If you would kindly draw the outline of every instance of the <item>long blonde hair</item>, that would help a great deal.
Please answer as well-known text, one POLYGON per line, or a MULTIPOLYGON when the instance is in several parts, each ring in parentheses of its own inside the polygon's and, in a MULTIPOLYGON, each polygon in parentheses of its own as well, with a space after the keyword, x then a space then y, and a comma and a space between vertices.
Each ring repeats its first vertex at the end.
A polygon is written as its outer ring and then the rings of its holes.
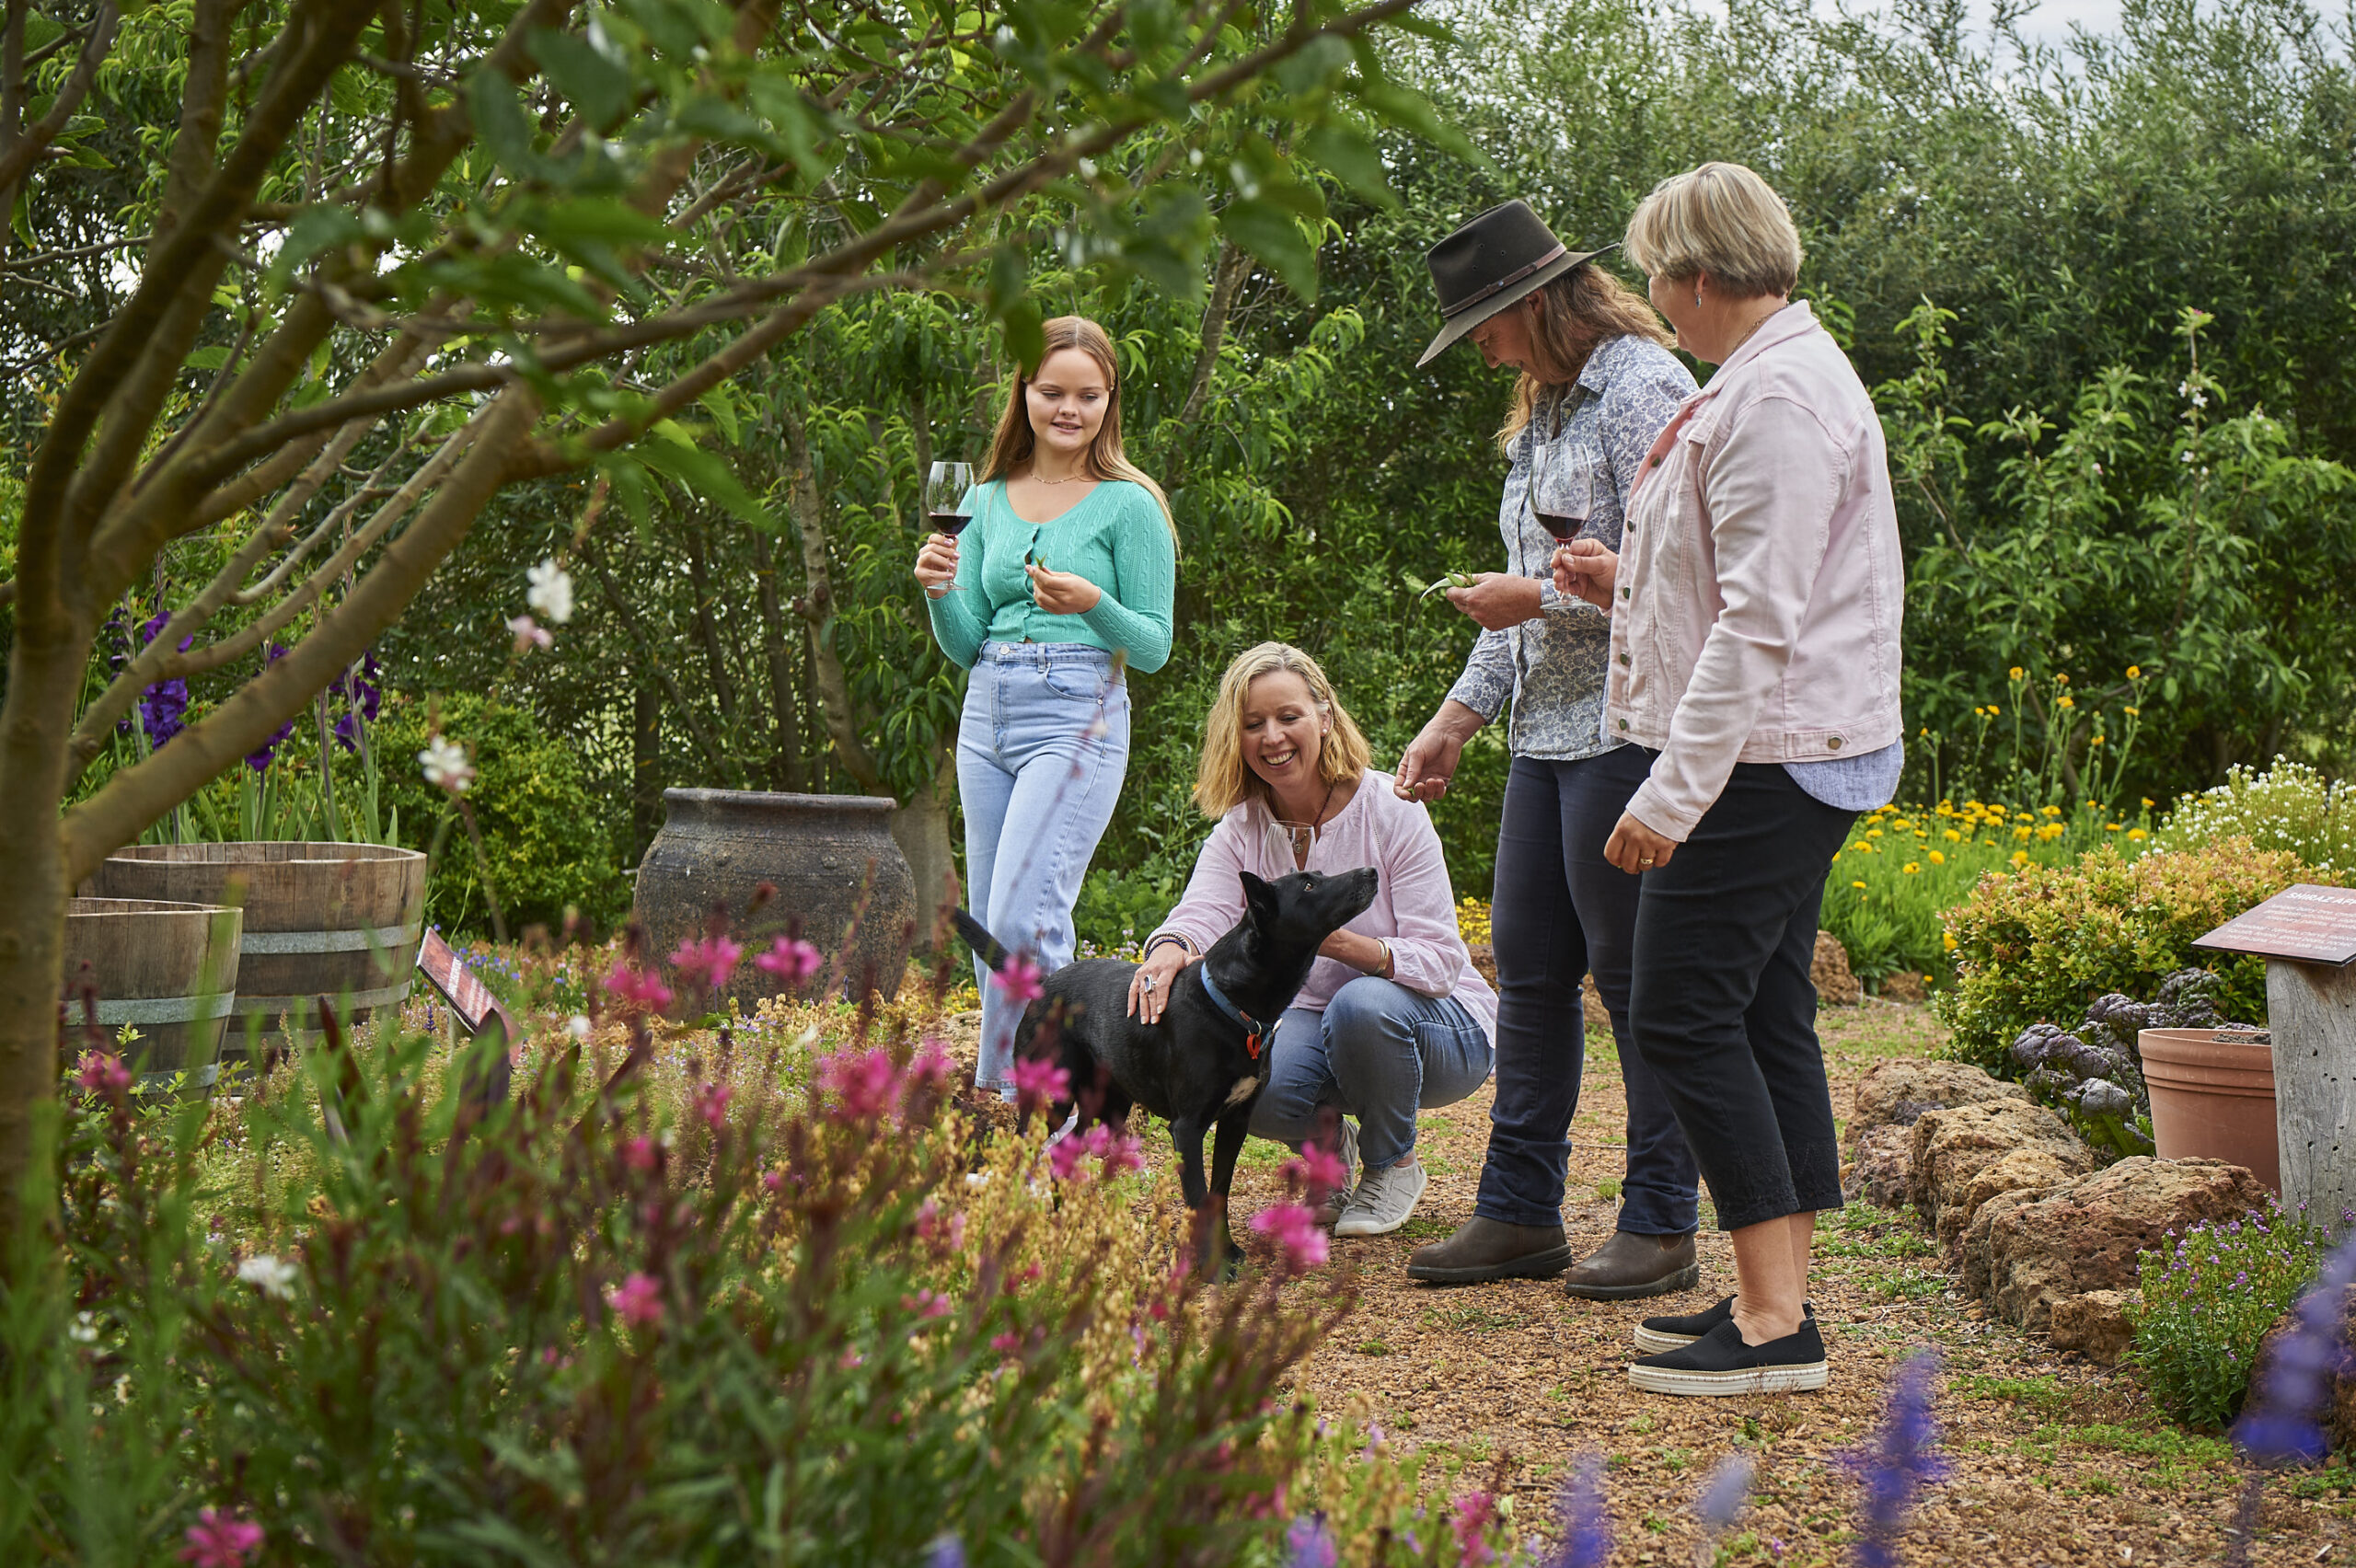
POLYGON ((1219 818, 1246 800, 1257 799, 1273 808, 1271 791, 1245 762, 1241 735, 1243 713, 1252 682, 1263 675, 1287 671, 1305 682, 1321 714, 1330 721, 1330 732, 1322 738, 1318 777, 1329 785, 1361 776, 1371 761, 1370 746, 1336 696, 1323 670, 1311 655, 1288 644, 1269 640, 1243 651, 1229 664, 1206 721, 1205 738, 1193 799, 1207 817, 1219 818))
POLYGON ((1084 460, 1090 476, 1103 481, 1125 480, 1145 489, 1161 507, 1174 544, 1178 538, 1169 501, 1158 483, 1126 458, 1122 436, 1118 363, 1113 343, 1103 326, 1088 318, 1068 315, 1045 321, 1043 328, 1045 344, 1038 363, 1014 375, 984 469, 983 480, 1000 478, 1034 458, 1036 440, 1027 411, 1027 391, 1040 366, 1049 355, 1065 349, 1079 349, 1094 360, 1106 379, 1109 398, 1105 416, 1084 460))
POLYGON ((1515 307, 1526 313, 1538 367, 1522 371, 1517 381, 1511 405, 1496 437, 1501 449, 1507 450, 1533 417, 1541 399, 1575 385, 1595 347, 1622 335, 1642 338, 1666 349, 1675 345, 1647 301, 1614 275, 1589 262, 1553 280, 1515 307))

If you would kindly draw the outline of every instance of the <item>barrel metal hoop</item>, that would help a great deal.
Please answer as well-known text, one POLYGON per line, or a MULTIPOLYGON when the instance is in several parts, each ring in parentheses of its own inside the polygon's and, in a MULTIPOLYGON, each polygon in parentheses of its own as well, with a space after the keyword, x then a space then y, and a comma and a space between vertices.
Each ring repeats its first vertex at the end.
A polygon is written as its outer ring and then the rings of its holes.
POLYGON ((420 940, 423 928, 422 919, 410 925, 327 930, 260 932, 248 930, 241 935, 240 952, 247 956, 319 953, 364 951, 375 948, 390 950, 420 940))
MULTIPOLYGON (((181 1023, 223 1018, 231 1012, 237 999, 234 993, 225 992, 214 996, 100 999, 96 1004, 95 1022, 110 1026, 181 1023)), ((68 1000, 68 1024, 78 1024, 83 1017, 79 1002, 68 1000)))
MULTIPOLYGON (((288 1013, 306 1018, 318 1001, 318 995, 288 996, 240 996, 236 997, 235 1013, 241 1017, 258 1015, 267 1018, 288 1013)), ((412 982, 405 978, 398 983, 341 997, 326 992, 329 1000, 355 1009, 398 1004, 407 998, 412 982)))

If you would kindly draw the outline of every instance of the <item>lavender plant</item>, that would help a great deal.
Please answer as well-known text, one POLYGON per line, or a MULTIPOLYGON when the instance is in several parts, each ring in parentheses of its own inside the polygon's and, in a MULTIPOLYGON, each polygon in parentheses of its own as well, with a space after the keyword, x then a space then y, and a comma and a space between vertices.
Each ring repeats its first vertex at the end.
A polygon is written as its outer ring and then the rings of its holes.
POLYGON ((1884 1419, 1868 1447, 1846 1457, 1846 1463, 1862 1483, 1864 1516, 1854 1558, 1857 1568, 1897 1568, 1899 1545, 1904 1537, 1907 1521, 1923 1489, 1945 1474, 1946 1463, 1936 1452, 1938 1435, 1932 1408, 1938 1363, 1934 1353, 1923 1352, 1905 1362, 1891 1378, 1884 1419))
POLYGON ((2327 1245, 2326 1235, 2301 1212, 2286 1211, 2270 1196, 2265 1208, 2223 1223, 2200 1223, 2179 1236, 2171 1231, 2160 1247, 2140 1257, 2142 1296, 2131 1355, 2155 1398, 2173 1418, 2193 1427, 2214 1428, 2229 1422, 2243 1406, 2263 1338, 2316 1276, 2327 1245))

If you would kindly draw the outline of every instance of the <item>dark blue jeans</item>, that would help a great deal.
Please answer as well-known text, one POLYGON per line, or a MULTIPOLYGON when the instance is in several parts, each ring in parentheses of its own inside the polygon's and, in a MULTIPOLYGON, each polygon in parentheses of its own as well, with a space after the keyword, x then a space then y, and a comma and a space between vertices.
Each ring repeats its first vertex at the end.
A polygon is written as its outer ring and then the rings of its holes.
POLYGON ((1628 1011, 1640 880, 1610 867, 1601 854, 1611 831, 1649 767, 1645 753, 1625 744, 1600 756, 1569 763, 1515 757, 1505 795, 1493 896, 1492 926, 1499 990, 1493 1124, 1476 1205, 1477 1214, 1506 1224, 1556 1224, 1565 1193, 1569 1129, 1578 1104, 1586 1046, 1581 981, 1590 970, 1611 1021, 1628 1101, 1627 1157, 1618 1228, 1642 1234, 1682 1235, 1698 1228, 1697 1168, 1662 1085, 1634 1047, 1628 1011))

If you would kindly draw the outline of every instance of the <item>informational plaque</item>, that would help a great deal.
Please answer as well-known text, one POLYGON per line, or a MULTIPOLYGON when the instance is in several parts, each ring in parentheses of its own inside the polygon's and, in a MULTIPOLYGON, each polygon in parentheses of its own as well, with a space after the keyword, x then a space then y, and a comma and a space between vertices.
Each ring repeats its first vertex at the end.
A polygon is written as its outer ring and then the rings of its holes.
POLYGON ((2197 940, 2195 947, 2322 965, 2345 966, 2356 961, 2356 889, 2298 883, 2197 940))
POLYGON ((511 1045, 525 1038, 502 1003, 462 963, 436 931, 427 930, 421 944, 417 966, 450 1005, 470 1034, 479 1034, 489 1018, 498 1018, 511 1045))

